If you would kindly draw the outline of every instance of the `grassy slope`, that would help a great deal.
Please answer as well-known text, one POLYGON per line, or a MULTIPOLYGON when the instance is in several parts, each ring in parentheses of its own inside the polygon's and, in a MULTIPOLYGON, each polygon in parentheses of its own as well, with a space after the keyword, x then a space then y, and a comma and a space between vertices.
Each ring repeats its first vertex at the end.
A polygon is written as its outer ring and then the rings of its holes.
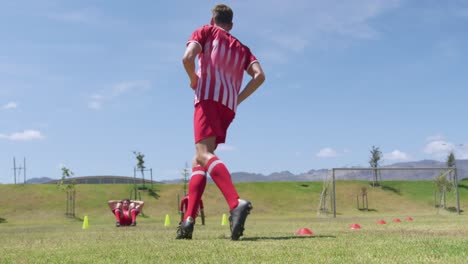
MULTIPOLYGON (((337 211, 339 216, 405 215, 410 214, 435 214, 436 210, 432 207, 433 203, 432 183, 428 181, 393 181, 384 183, 385 188, 370 188, 366 182, 354 181, 342 181, 337 183, 337 211), (356 209, 356 195, 362 186, 368 186, 368 199, 370 212, 361 212, 356 209)), ((253 201, 254 205, 254 215, 258 217, 316 215, 323 183, 315 182, 259 182, 257 183, 240 183, 236 184, 239 193, 244 197, 253 201)), ((65 193, 59 191, 55 185, 0 185, 0 217, 5 219, 9 222, 24 223, 63 221, 65 210, 65 193)), ((96 222, 114 221, 106 204, 106 200, 129 197, 132 185, 110 184, 112 185, 78 185, 76 196, 76 213, 78 218, 88 215, 89 219, 96 222)), ((145 202, 144 213, 147 217, 142 217, 141 221, 153 222, 163 221, 166 214, 170 215, 171 219, 177 219, 177 195, 182 193, 182 184, 165 184, 156 186, 161 197, 157 200, 143 193, 142 198, 145 202)), ((224 199, 215 185, 208 184, 203 198, 205 205, 207 216, 221 219, 222 213, 228 213, 224 199)), ((460 188, 461 205, 462 209, 468 207, 468 188, 460 188)))
MULTIPOLYGON (((337 182, 337 206, 340 216, 334 220, 317 217, 316 212, 322 183, 240 183, 236 185, 242 196, 253 200, 255 209, 248 221, 243 241, 233 242, 228 239, 229 227, 220 225, 221 215, 227 212, 225 202, 215 185, 209 184, 204 197, 208 216, 206 226, 196 225, 193 241, 174 240, 177 218, 177 193, 181 192, 182 185, 159 185, 161 198, 157 200, 144 196, 146 218, 140 218, 137 228, 115 228, 105 200, 129 196, 131 185, 77 185, 77 202, 76 209, 78 217, 89 216, 90 229, 82 230, 80 220, 68 219, 64 217, 65 194, 57 190, 54 185, 0 185, 0 218, 6 218, 7 223, 0 224, 0 236, 8 239, 0 248, 0 263, 238 263, 466 263, 468 242, 467 216, 446 215, 436 216, 432 204, 432 191, 424 191, 431 186, 430 182, 386 182, 387 190, 377 189, 369 190, 369 207, 377 211, 361 212, 355 209, 355 194, 366 183, 354 181, 337 182), (414 222, 391 223, 393 216, 404 216, 412 212, 434 215, 415 217, 414 222), (292 234, 301 227, 309 227, 316 234, 312 237, 299 237, 292 234), (171 214, 172 227, 164 227, 164 215, 171 214), (362 230, 351 230, 347 227, 356 221, 362 226, 362 230), (388 225, 376 225, 375 221, 381 218, 387 221, 388 225)), ((468 207, 468 190, 461 187, 462 209, 468 207)))

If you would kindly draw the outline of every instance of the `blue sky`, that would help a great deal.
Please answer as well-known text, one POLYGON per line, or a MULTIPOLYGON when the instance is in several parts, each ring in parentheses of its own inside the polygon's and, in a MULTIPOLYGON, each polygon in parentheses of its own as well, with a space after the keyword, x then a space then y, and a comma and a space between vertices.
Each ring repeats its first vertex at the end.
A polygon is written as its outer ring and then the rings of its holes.
MULTIPOLYGON (((243 171, 266 174, 285 170, 300 173, 315 169, 349 166, 368 166, 369 152, 372 146, 378 146, 384 154, 383 164, 424 159, 444 160, 451 149, 458 159, 468 159, 468 106, 468 1, 354 0, 295 0, 289 1, 261 0, 257 1, 226 1, 234 10, 234 28, 231 33, 248 45, 260 61, 266 73, 267 81, 255 94, 241 105, 228 134, 227 144, 221 146, 217 153, 232 172, 243 171)), ((136 160, 132 151, 143 152, 147 166, 152 169, 156 180, 180 178, 186 162, 190 163, 193 153, 192 117, 193 95, 181 63, 186 41, 194 29, 209 22, 214 1, 22 1, 2 1, 0 9, 0 183, 13 183, 13 156, 21 162, 26 157, 27 177, 61 177, 60 167, 65 165, 78 176, 97 175, 132 175, 136 160)))

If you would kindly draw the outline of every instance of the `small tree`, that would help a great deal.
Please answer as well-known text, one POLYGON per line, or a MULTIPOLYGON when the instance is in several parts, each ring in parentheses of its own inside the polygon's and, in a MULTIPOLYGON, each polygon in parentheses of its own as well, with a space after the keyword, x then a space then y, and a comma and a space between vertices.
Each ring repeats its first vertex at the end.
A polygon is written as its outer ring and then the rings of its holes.
POLYGON ((58 188, 65 191, 66 190, 74 189, 76 184, 76 181, 74 180, 68 180, 67 182, 67 178, 68 178, 74 175, 74 174, 71 170, 64 166, 63 165, 61 169, 62 171, 62 175, 61 179, 57 184, 58 188))
MULTIPOLYGON (((435 206, 446 208, 446 196, 447 192, 451 192, 454 187, 454 175, 453 171, 448 171, 448 173, 444 173, 438 176, 433 180, 436 190, 435 200, 437 200, 437 194, 439 194, 439 205, 435 204, 435 206)), ((455 156, 453 152, 452 153, 451 151, 447 157, 446 164, 447 162, 447 167, 451 168, 455 168, 456 164, 455 163, 455 156)))
POLYGON ((62 191, 66 192, 67 197, 66 200, 66 211, 65 215, 68 217, 75 217, 75 194, 76 194, 75 190, 76 180, 66 180, 75 174, 71 171, 71 170, 64 166, 63 165, 61 169, 62 171, 62 175, 61 180, 57 183, 57 187, 62 191))
POLYGON ((190 169, 189 171, 187 163, 185 163, 185 167, 183 171, 182 172, 183 177, 184 175, 183 181, 184 183, 183 188, 184 192, 184 196, 187 195, 187 185, 190 173, 190 169))
POLYGON ((139 169, 142 175, 143 181, 143 188, 145 188, 145 179, 144 172, 145 168, 144 163, 144 157, 145 155, 140 152, 137 152, 135 151, 133 152, 136 157, 137 161, 137 167, 138 171, 139 169))
MULTIPOLYGON (((380 151, 379 147, 372 146, 372 149, 370 150, 371 156, 369 162, 371 168, 375 168, 379 167, 379 163, 382 156, 382 152, 380 151)), ((373 170, 373 180, 372 185, 374 186, 378 186, 380 185, 378 177, 378 170, 373 170)))
MULTIPOLYGON (((455 156, 452 150, 447 157, 447 159, 446 164, 447 162, 447 167, 451 168, 455 168, 456 166, 456 161, 455 156)), ((449 175, 449 179, 450 181, 454 181, 454 175, 453 171, 450 171, 449 175)))
POLYGON ((448 180, 447 176, 448 175, 444 173, 434 178, 433 182, 439 195, 439 203, 438 207, 446 208, 446 193, 452 191, 453 187, 454 187, 452 182, 448 180))

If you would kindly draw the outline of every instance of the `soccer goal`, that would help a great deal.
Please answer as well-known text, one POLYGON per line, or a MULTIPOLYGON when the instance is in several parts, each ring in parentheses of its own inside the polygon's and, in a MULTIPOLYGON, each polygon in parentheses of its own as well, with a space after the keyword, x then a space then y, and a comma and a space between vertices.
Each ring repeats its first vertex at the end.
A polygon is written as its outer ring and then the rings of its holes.
POLYGON ((456 167, 420 167, 404 168, 394 167, 360 168, 334 168, 329 171, 324 181, 318 209, 318 214, 326 213, 337 217, 337 211, 344 215, 348 212, 363 211, 386 213, 409 213, 412 209, 416 211, 422 208, 428 211, 439 213, 443 210, 460 214, 460 203, 457 171, 456 167), (411 204, 404 197, 411 197, 415 202, 411 204))

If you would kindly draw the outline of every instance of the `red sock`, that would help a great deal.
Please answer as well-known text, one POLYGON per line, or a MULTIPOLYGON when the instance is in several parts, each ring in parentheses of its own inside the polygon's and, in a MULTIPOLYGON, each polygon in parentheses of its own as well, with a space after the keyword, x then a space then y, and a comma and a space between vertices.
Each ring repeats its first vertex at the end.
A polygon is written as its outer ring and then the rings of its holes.
POLYGON ((132 211, 131 209, 131 214, 132 222, 135 222, 136 221, 136 217, 138 213, 138 211, 134 209, 132 211))
POLYGON ((206 171, 208 172, 215 183, 223 194, 229 206, 230 210, 232 210, 237 207, 238 203, 239 196, 232 182, 231 176, 228 170, 222 161, 215 156, 208 161, 205 167, 206 171))
POLYGON ((184 221, 190 216, 195 220, 197 213, 201 198, 205 189, 207 180, 205 171, 202 166, 197 166, 192 168, 192 173, 191 178, 189 184, 189 196, 187 209, 184 216, 184 221))
POLYGON ((115 209, 114 212, 115 217, 116 221, 120 223, 120 210, 119 209, 115 209))

